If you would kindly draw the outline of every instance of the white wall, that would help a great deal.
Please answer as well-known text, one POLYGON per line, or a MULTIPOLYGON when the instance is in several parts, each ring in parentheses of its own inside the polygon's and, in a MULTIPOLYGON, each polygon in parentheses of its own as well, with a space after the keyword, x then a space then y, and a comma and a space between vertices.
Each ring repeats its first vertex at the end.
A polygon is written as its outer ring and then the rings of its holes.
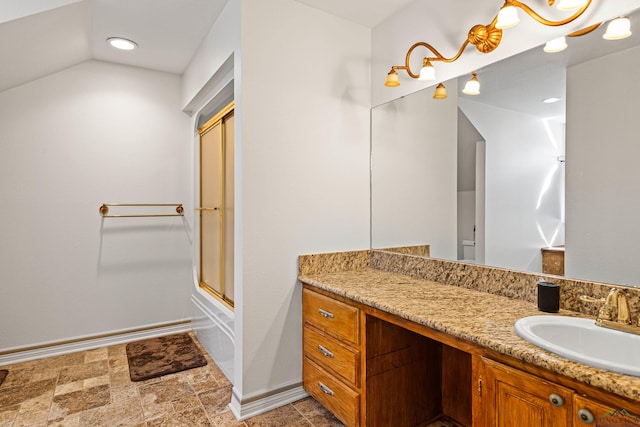
POLYGON ((438 258, 457 259, 456 241, 457 233, 457 130, 457 92, 456 81, 447 82, 448 99, 434 101, 432 90, 424 90, 390 103, 375 107, 371 112, 372 122, 372 244, 373 248, 426 244, 430 245, 431 256, 438 258))
POLYGON ((296 280, 297 255, 307 253, 369 248, 369 90, 370 30, 290 0, 242 0, 242 93, 241 97, 242 201, 242 274, 241 293, 236 300, 236 338, 242 340, 242 376, 234 385, 236 395, 245 400, 282 387, 300 384, 302 371, 301 286, 296 280))
POLYGON ((476 195, 476 191, 458 191, 457 194, 457 226, 457 260, 468 259, 475 259, 475 257, 464 257, 464 247, 462 244, 463 240, 475 241, 475 235, 474 228, 476 216, 475 209, 476 195))
POLYGON ((509 110, 498 108, 461 98, 459 102, 460 107, 486 141, 485 214, 485 264, 524 271, 541 271, 541 247, 563 244, 562 236, 564 231, 562 197, 564 167, 557 161, 557 156, 564 152, 564 142, 560 126, 546 126, 543 119, 509 110))
POLYGON ((637 142, 638 136, 637 108, 640 97, 640 87, 637 83, 637 71, 640 67, 640 48, 636 47, 569 68, 567 78, 567 217, 565 272, 568 277, 587 278, 591 280, 640 285, 637 264, 640 248, 637 227, 640 212, 638 160, 640 156, 640 146, 637 142), (598 84, 594 84, 594 76, 598 76, 598 84))
POLYGON ((457 209, 458 217, 457 245, 458 255, 458 259, 464 259, 464 248, 462 244, 463 240, 475 241, 475 231, 477 226, 476 219, 478 215, 476 212, 476 200, 478 196, 476 192, 476 166, 478 153, 476 149, 478 142, 482 141, 482 137, 464 114, 458 108, 458 122, 457 137, 458 141, 457 158, 457 177, 458 205, 457 209))
POLYGON ((486 201, 486 143, 484 140, 476 142, 476 177, 475 181, 476 185, 475 198, 475 222, 476 226, 475 239, 475 261, 481 264, 485 264, 485 245, 486 201))
POLYGON ((104 202, 145 203, 182 203, 188 195, 192 177, 186 172, 189 162, 188 119, 180 110, 180 80, 178 76, 95 61, 89 61, 41 79, 0 93, 0 192, 2 199, 0 261, 0 350, 142 327, 186 318, 191 272, 189 233, 191 225, 178 218, 101 219, 97 208, 104 202))
MULTIPOLYGON (((197 129, 202 117, 209 117, 228 104, 230 98, 235 100, 235 137, 234 180, 235 184, 234 219, 235 230, 234 259, 234 269, 236 300, 236 306, 240 305, 240 295, 242 291, 242 224, 240 220, 242 209, 241 199, 242 189, 241 163, 242 153, 242 112, 241 88, 240 15, 240 0, 232 0, 227 2, 221 14, 203 41, 184 73, 182 80, 182 105, 184 110, 191 115, 191 166, 190 171, 193 182, 191 195, 195 201, 199 198, 199 140, 197 129)), ((225 306, 200 289, 197 268, 199 264, 199 225, 196 214, 192 211, 187 214, 194 225, 192 294, 191 298, 193 325, 198 338, 216 363, 230 380, 235 384, 237 372, 242 372, 241 355, 242 343, 241 339, 236 339, 236 331, 241 323, 236 321, 236 315, 225 306)))
MULTIPOLYGON (((234 54, 234 75, 238 77, 240 66, 240 0, 229 0, 218 18, 210 30, 187 67, 183 74, 182 83, 181 105, 186 108, 190 103, 194 113, 211 99, 206 99, 207 91, 216 90, 212 87, 206 87, 210 83, 216 83, 214 75, 218 72, 229 57, 234 54)), ((218 80, 222 79, 221 75, 218 80)))

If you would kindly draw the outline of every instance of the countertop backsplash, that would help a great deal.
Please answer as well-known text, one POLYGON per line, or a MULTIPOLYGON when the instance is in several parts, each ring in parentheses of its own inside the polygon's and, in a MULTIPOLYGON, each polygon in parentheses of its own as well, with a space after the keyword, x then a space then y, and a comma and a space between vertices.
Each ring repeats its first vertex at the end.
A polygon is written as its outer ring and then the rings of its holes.
MULTIPOLYGON (((360 250, 333 253, 306 255, 299 256, 299 275, 303 276, 369 268, 408 276, 414 278, 432 281, 447 285, 456 286, 525 301, 535 304, 537 300, 537 283, 541 280, 557 283, 560 287, 560 308, 593 317, 597 315, 601 304, 585 302, 579 299, 582 294, 595 298, 604 298, 612 287, 621 286, 535 273, 529 273, 488 266, 430 258, 384 250, 360 250)), ((634 321, 640 314, 640 288, 624 287, 634 321)))

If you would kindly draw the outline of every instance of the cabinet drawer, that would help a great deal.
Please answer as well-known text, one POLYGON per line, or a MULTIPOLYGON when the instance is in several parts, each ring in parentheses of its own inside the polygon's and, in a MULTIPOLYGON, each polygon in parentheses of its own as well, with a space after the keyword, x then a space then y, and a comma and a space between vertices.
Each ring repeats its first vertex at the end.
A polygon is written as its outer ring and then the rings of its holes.
POLYGON ((358 385, 359 359, 359 353, 353 351, 329 337, 319 333, 309 327, 305 326, 304 331, 304 352, 306 356, 313 360, 325 369, 329 369, 354 385, 358 385))
POLYGON ((304 288, 303 293, 303 311, 304 321, 312 324, 317 328, 333 336, 347 340, 353 343, 358 343, 359 339, 358 332, 358 309, 354 307, 304 288))
POLYGON ((351 389, 323 370, 313 362, 309 358, 305 357, 303 367, 303 378, 305 390, 348 427, 354 427, 358 425, 359 409, 359 394, 351 389))

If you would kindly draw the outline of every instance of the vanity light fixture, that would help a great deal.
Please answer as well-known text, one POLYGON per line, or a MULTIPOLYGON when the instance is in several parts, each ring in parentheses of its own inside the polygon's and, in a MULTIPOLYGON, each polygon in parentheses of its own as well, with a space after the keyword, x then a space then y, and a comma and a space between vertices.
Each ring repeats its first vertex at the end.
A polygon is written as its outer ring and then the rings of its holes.
MULTIPOLYGON (((503 28, 516 25, 519 21, 517 14, 517 9, 521 9, 538 22, 546 26, 561 26, 572 22, 583 14, 591 6, 592 0, 559 0, 559 6, 563 6, 570 10, 577 8, 571 15, 564 19, 556 21, 549 20, 541 16, 526 4, 518 0, 506 0, 499 12, 488 25, 477 24, 469 30, 467 37, 456 54, 450 57, 445 57, 435 48, 427 42, 417 42, 410 47, 405 57, 405 64, 392 66, 385 83, 386 87, 396 87, 400 85, 397 70, 405 70, 411 78, 423 80, 431 76, 432 71, 428 67, 433 68, 431 63, 435 61, 450 63, 456 61, 462 54, 469 44, 473 45, 481 53, 489 53, 496 49, 502 40, 503 28), (434 55, 424 57, 422 68, 418 74, 412 71, 410 65, 410 59, 413 52, 417 47, 424 47, 434 55), (569 2, 573 5, 569 8, 569 2)), ((547 0, 548 6, 556 5, 556 0, 547 0)))
POLYGON ((399 77, 397 73, 393 68, 388 74, 386 79, 385 86, 390 87, 396 87, 400 85, 399 81, 399 77))
POLYGON ((435 70, 435 69, 428 58, 424 58, 423 61, 423 65, 420 71, 419 75, 418 80, 425 81, 431 81, 436 79, 435 70))
POLYGON ((439 83, 439 84, 436 88, 433 97, 435 99, 445 99, 447 98, 447 94, 446 89, 443 83, 439 83))
POLYGON ((564 36, 563 36, 551 40, 547 42, 543 48, 544 52, 551 53, 555 53, 560 52, 566 49, 567 45, 566 40, 564 36))
POLYGON ((498 14, 496 23, 495 24, 495 28, 499 29, 503 29, 510 28, 516 25, 520 22, 518 15, 518 12, 515 6, 505 4, 500 10, 498 14))
POLYGON ((618 40, 623 39, 629 37, 632 33, 630 30, 630 20, 626 17, 619 17, 609 22, 605 33, 603 36, 604 39, 609 40, 618 40))
POLYGON ((137 43, 136 43, 131 40, 125 38, 119 37, 111 37, 106 40, 111 46, 117 49, 124 50, 133 50, 138 47, 137 43))
POLYGON ((471 72, 472 78, 468 80, 464 87, 462 91, 464 94, 471 95, 479 95, 480 93, 480 85, 476 72, 471 72))

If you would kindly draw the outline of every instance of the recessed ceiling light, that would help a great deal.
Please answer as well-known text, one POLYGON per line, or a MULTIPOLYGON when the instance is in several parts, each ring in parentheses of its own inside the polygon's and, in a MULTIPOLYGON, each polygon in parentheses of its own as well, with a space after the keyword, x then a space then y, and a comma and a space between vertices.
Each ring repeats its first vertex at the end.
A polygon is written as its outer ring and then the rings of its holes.
POLYGON ((560 98, 552 97, 549 98, 545 99, 544 98, 543 102, 548 104, 551 103, 555 103, 560 101, 560 98))
POLYGON ((112 47, 122 50, 131 50, 136 49, 138 45, 134 42, 130 40, 124 38, 118 37, 111 37, 107 39, 107 41, 112 47))

